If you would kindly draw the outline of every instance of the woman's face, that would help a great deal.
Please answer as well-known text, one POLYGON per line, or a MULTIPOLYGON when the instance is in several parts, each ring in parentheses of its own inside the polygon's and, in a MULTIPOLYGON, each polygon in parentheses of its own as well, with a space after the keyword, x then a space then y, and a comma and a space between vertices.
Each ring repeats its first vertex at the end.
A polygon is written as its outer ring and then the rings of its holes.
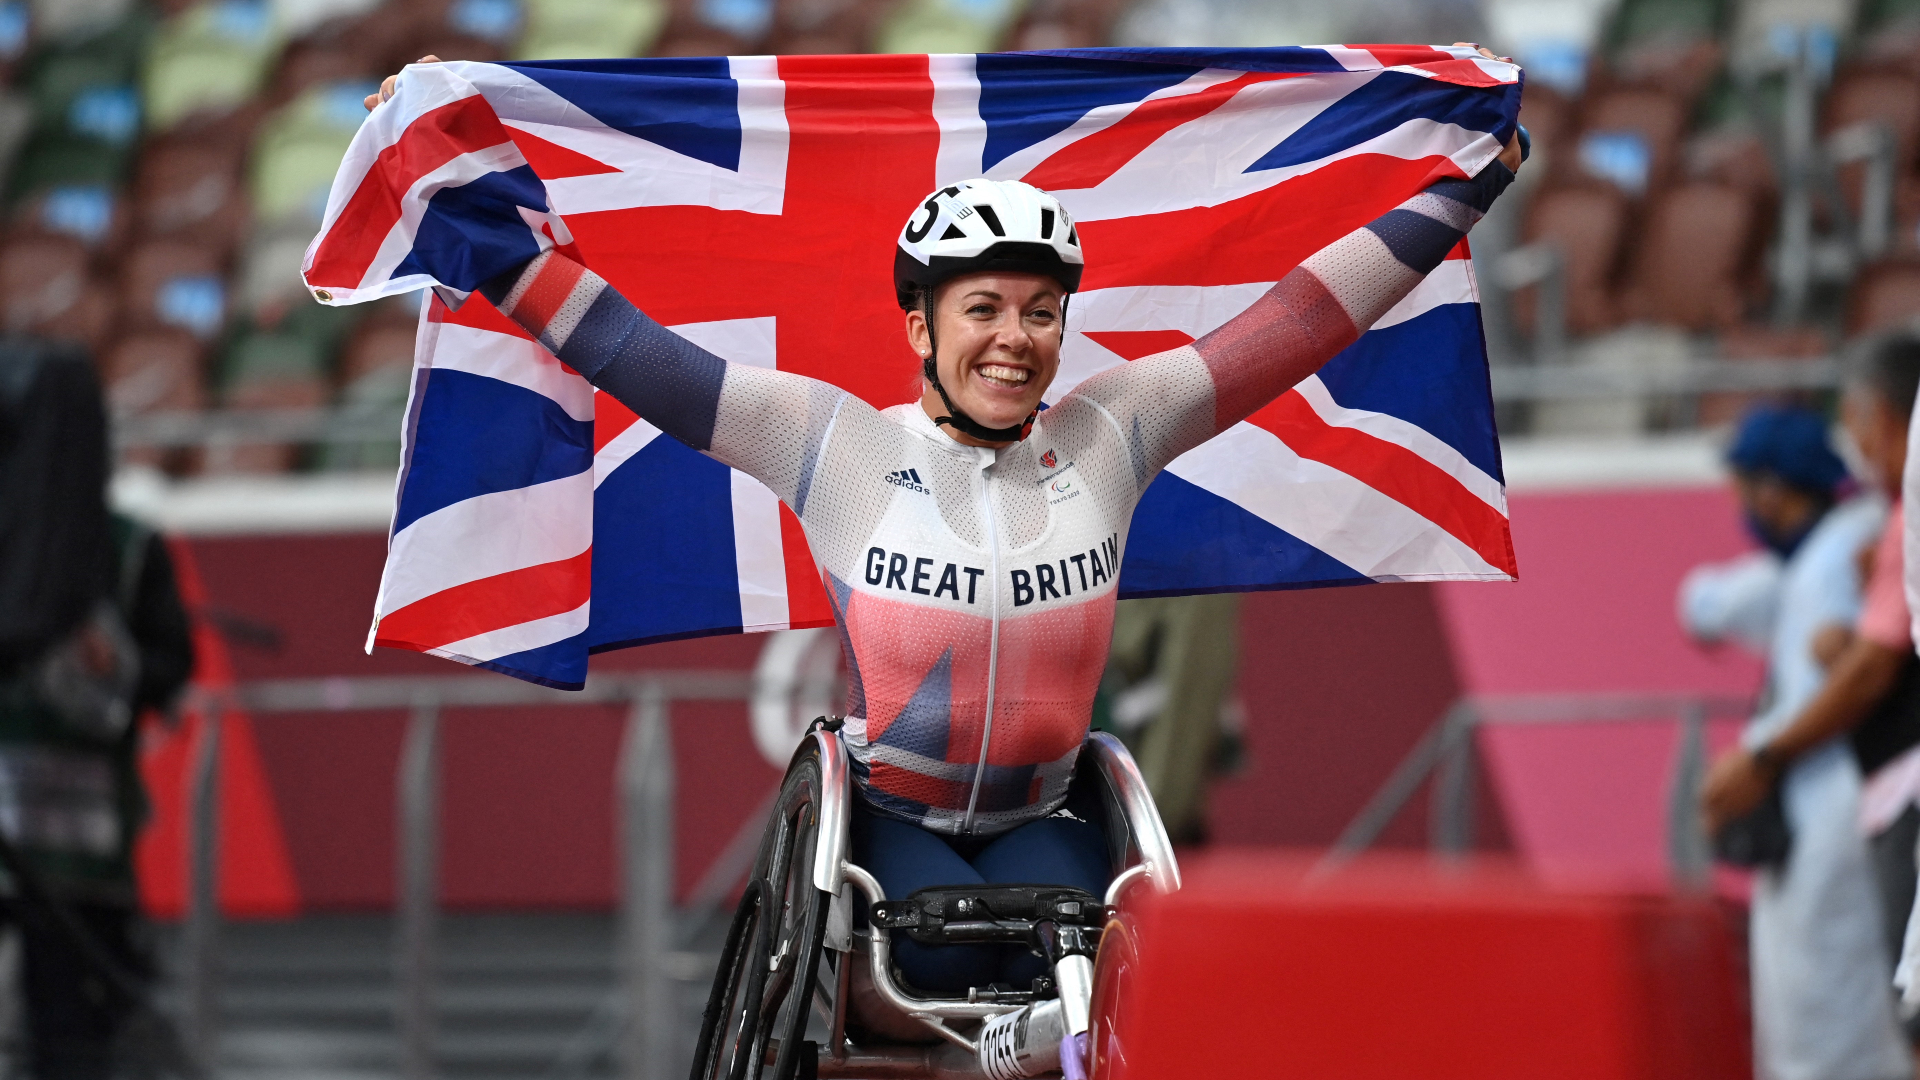
MULTIPOLYGON (((956 277, 934 290, 939 379, 955 405, 985 427, 1017 427, 1035 410, 1058 370, 1062 334, 1062 287, 1050 277, 1020 273, 979 273, 956 277)), ((920 356, 927 357, 931 348, 922 311, 907 312, 908 338, 920 356)), ((923 404, 944 413, 944 405, 929 383, 924 389, 923 404)), ((955 431, 954 437, 970 444, 977 441, 955 431)))

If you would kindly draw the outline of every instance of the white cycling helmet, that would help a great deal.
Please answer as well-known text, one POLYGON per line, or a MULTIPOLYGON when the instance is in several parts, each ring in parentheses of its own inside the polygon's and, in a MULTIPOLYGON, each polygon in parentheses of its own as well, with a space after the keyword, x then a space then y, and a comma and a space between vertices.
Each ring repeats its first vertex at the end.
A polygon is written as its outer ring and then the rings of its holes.
POLYGON ((981 178, 963 181, 934 191, 906 222, 897 244, 894 271, 896 298, 904 311, 919 305, 920 292, 961 274, 983 271, 1031 272, 1056 279, 1069 294, 1078 289, 1085 263, 1074 224, 1055 196, 1020 181, 999 181, 981 178))

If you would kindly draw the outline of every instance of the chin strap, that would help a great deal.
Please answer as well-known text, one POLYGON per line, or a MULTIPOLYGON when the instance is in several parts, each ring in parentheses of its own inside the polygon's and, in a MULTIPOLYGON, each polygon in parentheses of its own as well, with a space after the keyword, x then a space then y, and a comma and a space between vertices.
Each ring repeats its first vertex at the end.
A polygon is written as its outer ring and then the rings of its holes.
POLYGON ((930 346, 929 355, 923 359, 923 375, 937 391, 949 415, 933 417, 934 424, 952 426, 955 430, 985 442, 1019 442, 1027 437, 1038 414, 1038 409, 1031 412, 1021 424, 1003 428, 991 428, 980 424, 955 405, 940 381, 937 370, 937 342, 934 335, 934 317, 931 288, 925 288, 921 290, 922 305, 930 346))

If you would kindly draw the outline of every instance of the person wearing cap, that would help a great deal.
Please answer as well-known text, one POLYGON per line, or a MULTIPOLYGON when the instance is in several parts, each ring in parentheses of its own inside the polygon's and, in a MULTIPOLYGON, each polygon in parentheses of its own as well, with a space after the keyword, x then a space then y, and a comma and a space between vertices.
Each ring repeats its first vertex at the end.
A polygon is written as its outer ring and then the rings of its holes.
POLYGON ((1877 884, 1865 840, 1857 828, 1861 773, 1843 729, 1810 735, 1805 719, 1833 689, 1821 649, 1835 627, 1852 627, 1861 612, 1862 586, 1859 553, 1881 533, 1886 504, 1877 492, 1853 493, 1842 461, 1830 445, 1826 418, 1804 407, 1768 404, 1746 415, 1726 456, 1745 523, 1762 549, 1730 562, 1695 569, 1680 588, 1681 621, 1700 643, 1739 642, 1767 658, 1767 678, 1759 707, 1736 746, 1713 762, 1702 787, 1702 814, 1709 832, 1719 836, 1760 811, 1777 789, 1785 842, 1762 859, 1754 880, 1750 926, 1751 986, 1759 1074, 1781 1080, 1889 1080, 1914 1074, 1887 985, 1890 967, 1877 884))

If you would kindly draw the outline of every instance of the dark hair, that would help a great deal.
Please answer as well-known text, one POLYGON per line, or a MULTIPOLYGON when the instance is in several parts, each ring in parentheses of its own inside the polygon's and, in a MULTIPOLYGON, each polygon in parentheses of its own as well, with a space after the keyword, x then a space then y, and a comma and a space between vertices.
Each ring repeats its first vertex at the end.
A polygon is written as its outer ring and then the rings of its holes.
POLYGON ((1868 388, 1877 395, 1899 416, 1911 417, 1916 397, 1920 392, 1920 336, 1911 331, 1898 331, 1869 339, 1859 345, 1849 358, 1847 366, 1848 384, 1868 388))

